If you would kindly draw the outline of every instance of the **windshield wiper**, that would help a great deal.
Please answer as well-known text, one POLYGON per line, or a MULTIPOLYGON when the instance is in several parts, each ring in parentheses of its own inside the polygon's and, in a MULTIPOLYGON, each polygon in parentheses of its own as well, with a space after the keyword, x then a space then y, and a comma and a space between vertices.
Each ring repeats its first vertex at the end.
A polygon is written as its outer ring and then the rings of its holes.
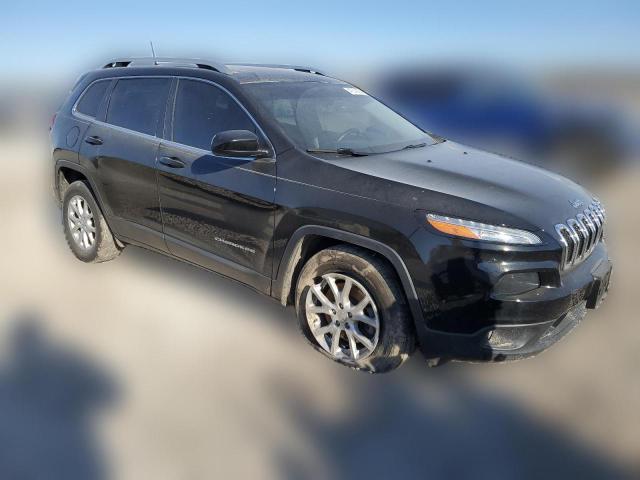
POLYGON ((355 157, 366 156, 369 154, 367 153, 355 151, 350 148, 339 148, 335 150, 327 149, 307 149, 306 152, 311 153, 325 153, 343 155, 347 155, 355 157))
POLYGON ((410 144, 402 148, 402 150, 412 149, 416 148, 420 148, 425 146, 427 145, 426 141, 425 143, 414 144, 410 144))

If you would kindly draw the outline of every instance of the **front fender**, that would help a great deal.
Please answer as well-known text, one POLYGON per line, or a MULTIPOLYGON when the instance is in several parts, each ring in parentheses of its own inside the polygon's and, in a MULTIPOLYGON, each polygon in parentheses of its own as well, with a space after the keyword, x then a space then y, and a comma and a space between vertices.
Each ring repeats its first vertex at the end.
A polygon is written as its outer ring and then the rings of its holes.
POLYGON ((410 308, 415 327, 419 338, 422 338, 422 331, 425 327, 423 314, 413 282, 403 259, 395 250, 381 242, 371 238, 321 225, 305 225, 297 229, 292 235, 286 247, 279 265, 272 287, 272 296, 278 299, 285 306, 293 287, 294 273, 301 260, 302 247, 306 239, 312 237, 321 237, 331 239, 365 248, 381 255, 393 266, 400 281, 410 308))

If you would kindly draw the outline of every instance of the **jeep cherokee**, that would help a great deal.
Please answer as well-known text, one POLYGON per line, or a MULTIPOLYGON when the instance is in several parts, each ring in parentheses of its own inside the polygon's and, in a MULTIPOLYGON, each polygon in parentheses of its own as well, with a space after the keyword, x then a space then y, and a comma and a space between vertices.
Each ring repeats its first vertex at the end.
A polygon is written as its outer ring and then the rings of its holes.
POLYGON ((560 339, 582 319, 587 308, 596 308, 607 292, 611 267, 603 237, 606 213, 599 201, 581 187, 563 177, 520 162, 458 144, 427 133, 357 87, 310 68, 280 65, 220 64, 198 59, 118 59, 82 76, 54 118, 51 130, 54 188, 61 207, 65 237, 75 257, 87 263, 114 259, 126 245, 138 245, 185 261, 236 280, 295 308, 301 331, 315 349, 339 363, 370 372, 384 372, 399 366, 418 346, 432 365, 446 359, 500 361, 531 356, 560 339))

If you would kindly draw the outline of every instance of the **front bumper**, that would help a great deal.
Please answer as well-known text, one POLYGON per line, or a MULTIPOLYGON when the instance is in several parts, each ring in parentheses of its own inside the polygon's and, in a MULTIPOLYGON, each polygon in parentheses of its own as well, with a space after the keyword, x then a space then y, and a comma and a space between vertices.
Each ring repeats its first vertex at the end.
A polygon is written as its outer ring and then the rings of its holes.
POLYGON ((582 321, 586 314, 586 301, 571 308, 558 319, 534 324, 508 326, 504 325, 497 325, 493 327, 488 327, 473 335, 458 335, 429 330, 426 337, 422 339, 423 344, 428 357, 444 358, 473 361, 497 361, 516 360, 532 356, 548 348, 568 334, 582 321))
POLYGON ((457 247, 455 256, 451 255, 442 268, 432 261, 422 266, 428 274, 415 279, 426 324, 417 329, 421 349, 427 358, 444 358, 477 361, 501 361, 528 357, 546 349, 566 335, 582 321, 588 309, 598 307, 608 289, 611 267, 605 243, 600 243, 586 260, 569 271, 561 273, 552 258, 544 258, 544 253, 521 256, 518 252, 506 252, 502 258, 500 252, 475 251, 457 247), (540 287, 525 293, 516 295, 495 294, 494 287, 501 276, 515 271, 539 271, 542 280, 540 287))

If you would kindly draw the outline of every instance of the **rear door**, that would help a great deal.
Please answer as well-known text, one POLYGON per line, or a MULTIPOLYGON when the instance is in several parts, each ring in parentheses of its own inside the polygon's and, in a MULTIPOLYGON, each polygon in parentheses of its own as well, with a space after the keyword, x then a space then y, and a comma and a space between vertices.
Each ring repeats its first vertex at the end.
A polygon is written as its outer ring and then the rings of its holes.
POLYGON ((162 142, 158 153, 159 189, 166 242, 171 253, 175 255, 237 279, 266 293, 270 290, 272 242, 274 220, 275 172, 275 159, 230 158, 214 156, 210 148, 212 138, 217 132, 237 129, 254 131, 267 147, 268 141, 241 105, 224 89, 210 82, 180 78, 176 87, 175 102, 171 109, 172 119, 168 140, 162 142))
POLYGON ((124 239, 136 241, 160 250, 166 250, 162 234, 162 221, 158 196, 155 164, 169 91, 172 80, 167 77, 118 78, 111 91, 103 119, 92 124, 85 136, 82 155, 93 170, 93 177, 98 184, 103 203, 108 211, 112 228, 124 239))
POLYGON ((88 147, 83 140, 88 129, 104 107, 105 99, 112 81, 111 79, 102 79, 93 82, 83 91, 72 109, 72 116, 68 117, 61 115, 56 121, 52 134, 52 139, 56 148, 54 152, 54 159, 71 160, 78 164, 81 149, 88 147))

